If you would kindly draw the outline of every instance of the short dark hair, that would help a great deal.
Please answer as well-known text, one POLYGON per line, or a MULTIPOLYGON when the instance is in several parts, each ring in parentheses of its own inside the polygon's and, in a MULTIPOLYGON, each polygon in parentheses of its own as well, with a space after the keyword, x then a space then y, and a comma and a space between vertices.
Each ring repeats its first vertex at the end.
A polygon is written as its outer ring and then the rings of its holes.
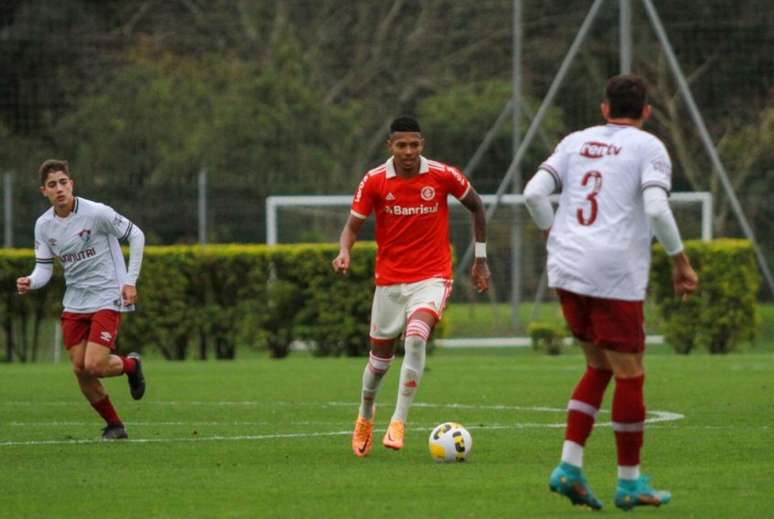
POLYGON ((624 74, 611 77, 608 81, 605 90, 605 97, 610 109, 610 117, 615 118, 623 118, 640 119, 642 116, 642 112, 647 102, 647 90, 644 81, 639 76, 632 74, 624 74))
POLYGON ((419 123, 415 118, 410 116, 403 115, 396 118, 391 122, 390 127, 390 134, 397 132, 414 132, 421 133, 421 129, 419 123))
POLYGON ((39 171, 41 186, 44 185, 49 174, 59 171, 64 172, 69 178, 70 176, 69 166, 68 161, 56 159, 48 159, 40 166, 39 171))

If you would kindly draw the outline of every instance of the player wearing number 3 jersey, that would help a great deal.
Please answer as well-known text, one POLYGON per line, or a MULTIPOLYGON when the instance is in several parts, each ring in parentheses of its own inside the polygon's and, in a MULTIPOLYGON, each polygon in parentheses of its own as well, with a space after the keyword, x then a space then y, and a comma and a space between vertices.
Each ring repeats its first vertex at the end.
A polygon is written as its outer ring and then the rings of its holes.
POLYGON ((654 233, 673 261, 674 292, 685 297, 696 289, 698 280, 685 253, 667 198, 671 187, 671 162, 663 142, 640 128, 651 114, 644 83, 638 76, 622 75, 609 79, 601 109, 607 124, 572 133, 562 140, 525 188, 527 206, 537 225, 548 234, 548 285, 557 289, 566 322, 583 347, 588 367, 569 401, 566 433, 561 462, 550 476, 549 488, 570 498, 571 502, 598 509, 603 505, 592 494, 582 473, 583 450, 610 379, 617 379, 611 412, 618 457, 618 483, 614 504, 626 510, 638 505, 662 505, 671 500, 669 492, 652 490, 639 469, 645 416, 643 397, 644 374, 642 359, 644 350, 643 303, 647 287, 652 237, 654 233), (547 196, 556 190, 562 191, 555 215, 547 196))

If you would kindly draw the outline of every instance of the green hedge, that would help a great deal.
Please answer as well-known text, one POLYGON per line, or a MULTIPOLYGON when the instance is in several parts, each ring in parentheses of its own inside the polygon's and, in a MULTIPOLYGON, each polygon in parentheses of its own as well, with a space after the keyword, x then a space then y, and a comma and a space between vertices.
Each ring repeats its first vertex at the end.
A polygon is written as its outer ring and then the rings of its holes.
POLYGON ((753 341, 756 337, 759 321, 756 296, 761 281, 753 248, 750 242, 745 240, 720 239, 709 242, 689 241, 685 243, 686 252, 699 277, 699 290, 685 302, 674 296, 671 278, 671 264, 662 247, 655 245, 650 280, 651 294, 655 300, 664 323, 664 334, 667 342, 679 353, 688 353, 695 349, 705 349, 712 353, 726 353, 737 349, 740 344, 753 341))
MULTIPOLYGON (((373 292, 373 272, 376 248, 374 243, 358 243, 353 251, 350 271, 346 277, 333 274, 330 263, 339 250, 335 244, 265 246, 261 245, 235 245, 146 247, 139 283, 137 311, 125 317, 119 340, 120 350, 156 348, 166 359, 184 359, 190 356, 233 358, 238 346, 266 347, 276 358, 287 355, 293 338, 317 345, 313 352, 318 355, 362 355, 367 353, 371 299, 373 292)), ((22 298, 15 293, 15 279, 30 272, 34 264, 33 250, 0 250, 0 283, 3 293, 0 303, 6 348, 6 360, 29 360, 38 342, 26 332, 38 328, 43 319, 57 317, 61 311, 63 283, 59 268, 47 287, 22 298)))

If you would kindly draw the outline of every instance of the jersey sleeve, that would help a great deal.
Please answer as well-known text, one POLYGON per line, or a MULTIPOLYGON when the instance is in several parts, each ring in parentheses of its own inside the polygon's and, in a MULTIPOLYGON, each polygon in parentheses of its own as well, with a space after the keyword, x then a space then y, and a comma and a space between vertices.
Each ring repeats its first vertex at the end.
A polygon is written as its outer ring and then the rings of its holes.
POLYGON ((461 199, 465 197, 471 188, 471 185, 467 178, 456 168, 451 166, 447 166, 445 173, 442 177, 448 192, 456 198, 461 199))
POLYGON ((131 233, 134 225, 130 220, 118 213, 109 206, 102 205, 96 213, 96 220, 97 228, 101 231, 114 236, 120 241, 125 241, 131 233))
POLYGON ((34 233, 34 239, 35 243, 34 247, 36 263, 43 264, 53 264, 55 256, 49 245, 48 240, 44 232, 42 224, 38 221, 35 226, 34 233))
POLYGON ((671 174, 672 168, 671 161, 665 146, 655 138, 644 147, 643 160, 641 167, 641 188, 644 190, 650 187, 658 187, 664 189, 668 195, 671 191, 671 174))
POLYGON ((374 203, 374 178, 372 175, 366 174, 359 185, 354 196, 351 208, 351 214, 356 217, 361 219, 365 219, 369 216, 373 209, 374 203))
POLYGON ((567 154, 565 150, 569 139, 569 136, 558 143, 553 152, 538 168, 538 170, 544 170, 553 176, 556 191, 561 191, 563 183, 563 176, 566 172, 567 154))

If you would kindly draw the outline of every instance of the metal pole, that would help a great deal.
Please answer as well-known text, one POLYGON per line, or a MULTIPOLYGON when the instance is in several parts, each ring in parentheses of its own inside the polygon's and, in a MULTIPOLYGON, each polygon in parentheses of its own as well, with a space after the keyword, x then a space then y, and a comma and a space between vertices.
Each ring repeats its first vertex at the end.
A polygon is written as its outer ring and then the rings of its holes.
MULTIPOLYGON (((522 112, 521 108, 522 102, 522 4, 521 0, 513 0, 513 51, 512 74, 512 100, 513 110, 512 119, 513 149, 514 155, 519 148, 521 141, 520 125, 522 112)), ((522 228, 520 216, 520 207, 514 205, 512 209, 513 223, 511 227, 511 322, 514 328, 519 329, 519 320, 518 311, 521 301, 521 253, 522 243, 521 236, 522 228)), ((511 186, 512 193, 519 194, 522 190, 522 181, 520 168, 517 167, 511 186)))
MULTIPOLYGON (((503 197, 505 189, 510 185, 511 180, 514 175, 526 152, 527 147, 531 144, 546 113, 567 74, 580 46, 585 39, 596 16, 604 0, 595 0, 564 59, 557 74, 552 83, 521 144, 497 190, 494 203, 490 206, 487 212, 487 221, 489 221, 499 205, 499 201, 503 197)), ((473 244, 471 243, 459 264, 456 272, 458 276, 466 270, 473 253, 473 244)))
POLYGON ((200 245, 206 245, 207 241, 207 168, 202 168, 199 173, 198 178, 198 240, 200 245))
POLYGON ((700 135, 701 139, 727 195, 732 208, 745 235, 751 242, 755 251, 759 264, 772 294, 774 294, 774 278, 767 264, 766 259, 755 238, 754 233, 744 213, 725 169, 721 161, 690 90, 689 86, 674 53, 665 30, 651 0, 643 0, 648 15, 675 77, 700 135))
POLYGON ((13 247, 13 208, 12 204, 13 196, 13 178, 11 173, 4 173, 4 191, 3 195, 4 203, 4 247, 9 248, 13 247))
POLYGON ((266 243, 269 245, 277 245, 277 230, 276 226, 277 208, 274 197, 269 196, 266 200, 266 243))
POLYGON ((495 122, 485 135, 483 140, 467 164, 464 168, 463 173, 469 180, 477 168, 484 154, 489 148, 495 137, 507 118, 511 113, 513 106, 513 99, 510 99, 501 112, 495 122))
POLYGON ((632 60, 632 33, 631 35, 632 25, 631 0, 619 0, 619 21, 620 29, 619 33, 620 43, 620 74, 631 74, 632 60))

